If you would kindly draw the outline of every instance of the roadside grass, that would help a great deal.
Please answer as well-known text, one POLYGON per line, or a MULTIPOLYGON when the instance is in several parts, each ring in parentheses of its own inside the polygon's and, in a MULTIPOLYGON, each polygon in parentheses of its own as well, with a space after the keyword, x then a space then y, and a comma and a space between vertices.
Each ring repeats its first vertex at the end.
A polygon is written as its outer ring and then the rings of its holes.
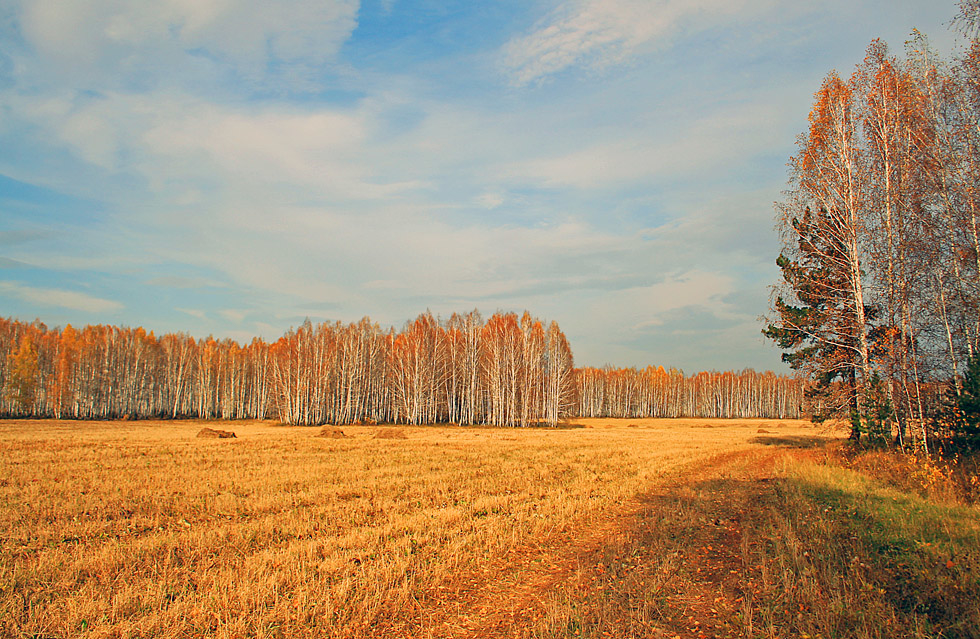
MULTIPOLYGON (((752 450, 720 459, 699 478, 688 474, 648 496, 632 527, 617 541, 582 559, 575 580, 556 594, 537 630, 538 637, 799 637, 803 638, 980 637, 980 508, 893 486, 906 460, 894 456, 856 463, 861 470, 841 466, 856 462, 803 438, 794 449, 785 441, 768 451, 752 450)), ((932 486, 933 493, 949 492, 932 486)))
POLYGON ((763 567, 754 609, 756 625, 764 636, 807 635, 815 637, 980 637, 980 509, 897 489, 875 477, 835 465, 788 459, 783 478, 765 498, 751 533, 760 543, 747 548, 745 562, 763 567))
POLYGON ((939 501, 970 503, 980 503, 980 453, 964 454, 947 457, 917 453, 899 455, 893 451, 855 448, 844 444, 832 448, 827 452, 835 458, 835 463, 874 477, 900 490, 911 492, 939 501))
MULTIPOLYGON (((614 515, 643 509, 636 496, 676 474, 697 473, 719 455, 762 448, 752 440, 763 421, 719 421, 702 430, 705 421, 631 420, 632 428, 616 420, 582 420, 583 428, 561 430, 428 427, 403 429, 406 440, 376 440, 377 427, 343 427, 346 438, 317 438, 318 430, 256 422, 223 422, 218 427, 237 432, 238 439, 210 440, 194 438, 202 422, 68 422, 7 420, 0 425, 0 637, 242 637, 482 636, 478 627, 468 635, 455 632, 466 594, 508 572, 514 552, 562 553, 580 531, 591 531, 614 515)), ((815 432, 795 421, 778 429, 788 437, 808 437, 815 432)), ((655 569, 670 572, 669 560, 655 569)))

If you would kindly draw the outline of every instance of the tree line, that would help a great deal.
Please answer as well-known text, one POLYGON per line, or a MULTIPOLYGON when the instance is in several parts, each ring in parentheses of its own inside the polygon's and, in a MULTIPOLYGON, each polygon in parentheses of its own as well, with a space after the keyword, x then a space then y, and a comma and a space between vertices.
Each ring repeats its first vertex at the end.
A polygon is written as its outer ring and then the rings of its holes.
POLYGON ((759 373, 750 369, 737 372, 701 372, 689 377, 676 368, 650 367, 644 369, 628 368, 584 368, 577 370, 577 415, 585 417, 643 418, 648 417, 781 418, 795 419, 800 417, 804 392, 804 380, 798 377, 781 376, 771 372, 759 373))
POLYGON ((276 419, 289 424, 424 423, 481 424, 499 426, 553 425, 573 416, 611 416, 796 417, 799 413, 801 381, 766 373, 701 373, 688 379, 681 371, 575 368, 569 343, 556 322, 545 322, 528 314, 498 313, 485 320, 477 310, 441 321, 427 311, 397 331, 383 328, 367 318, 355 323, 305 323, 270 343, 258 338, 243 346, 231 339, 196 339, 181 333, 158 336, 144 329, 100 325, 49 330, 45 325, 0 318, 0 415, 8 417, 49 417, 75 419, 172 418, 276 419))
POLYGON ((882 41, 872 41, 863 60, 846 79, 834 72, 825 77, 809 115, 809 127, 798 139, 798 152, 789 160, 790 185, 776 211, 784 247, 777 260, 784 281, 776 287, 766 334, 786 351, 782 359, 814 381, 808 395, 809 409, 818 416, 850 419, 853 438, 895 439, 928 447, 931 439, 946 438, 957 426, 947 418, 962 394, 965 371, 980 354, 980 94, 980 42, 975 37, 980 2, 962 2, 958 23, 972 39, 964 52, 947 60, 933 52, 925 36, 915 31, 904 56, 893 56, 882 41))

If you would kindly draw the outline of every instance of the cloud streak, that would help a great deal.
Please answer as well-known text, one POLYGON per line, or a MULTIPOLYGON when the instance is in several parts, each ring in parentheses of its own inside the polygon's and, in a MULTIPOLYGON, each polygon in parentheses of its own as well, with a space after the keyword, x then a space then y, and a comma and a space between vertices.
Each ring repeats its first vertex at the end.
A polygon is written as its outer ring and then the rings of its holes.
POLYGON ((516 85, 521 86, 536 82, 573 68, 601 69, 626 63, 652 50, 666 48, 680 30, 699 27, 691 24, 699 20, 702 27, 722 17, 743 14, 761 4, 757 2, 728 0, 580 0, 555 10, 530 32, 509 41, 503 52, 503 65, 516 85))
POLYGON ((107 313, 124 309, 123 304, 112 300, 105 299, 74 291, 26 286, 17 282, 7 281, 0 281, 0 294, 11 296, 33 304, 51 307, 56 307, 92 313, 107 313))

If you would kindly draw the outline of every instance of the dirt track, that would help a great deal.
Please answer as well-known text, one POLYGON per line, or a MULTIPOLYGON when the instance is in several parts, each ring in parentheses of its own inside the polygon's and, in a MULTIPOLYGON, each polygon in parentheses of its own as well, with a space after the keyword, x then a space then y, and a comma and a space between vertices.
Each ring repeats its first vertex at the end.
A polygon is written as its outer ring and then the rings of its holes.
POLYGON ((584 531, 562 531, 540 545, 514 550, 507 565, 469 578, 457 592, 437 592, 420 605, 423 636, 463 638, 476 637, 591 636, 668 637, 695 638, 739 636, 746 626, 751 627, 754 583, 760 578, 758 566, 747 565, 745 541, 742 524, 765 492, 773 490, 774 469, 779 459, 795 446, 807 447, 810 442, 787 440, 782 446, 718 455, 708 463, 689 468, 584 531), (577 608, 584 602, 592 617, 557 627, 563 608, 577 608), (586 625, 598 634, 582 631, 586 625))

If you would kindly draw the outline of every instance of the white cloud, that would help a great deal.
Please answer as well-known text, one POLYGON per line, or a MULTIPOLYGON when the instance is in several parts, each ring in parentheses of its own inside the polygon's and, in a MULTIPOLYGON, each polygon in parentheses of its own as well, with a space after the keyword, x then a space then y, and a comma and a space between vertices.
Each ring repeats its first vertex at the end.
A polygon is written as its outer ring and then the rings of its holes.
MULTIPOLYGON (((722 354, 713 352, 719 345, 716 339, 709 347, 698 338, 685 336, 674 326, 679 318, 697 318, 700 323, 709 322, 720 326, 754 324, 754 318, 738 312, 727 300, 742 285, 735 276, 712 268, 686 270, 687 264, 678 265, 675 272, 668 271, 673 255, 653 255, 646 257, 649 268, 648 282, 626 288, 574 290, 535 306, 536 312, 556 317, 574 345, 577 364, 599 366, 609 362, 619 365, 675 364, 696 361, 703 367, 715 366, 722 354), (568 313, 567 308, 573 304, 578 312, 568 313)), ((643 263, 638 247, 630 256, 631 264, 643 263)), ((703 326, 698 326, 699 333, 704 334, 703 326)), ((731 344, 725 350, 730 350, 737 345, 731 344)))
MULTIPOLYGON (((416 188, 413 184, 376 185, 371 179, 370 150, 365 147, 368 125, 364 114, 354 109, 319 107, 223 105, 179 92, 160 91, 144 94, 108 93, 82 99, 66 93, 46 97, 0 94, 0 108, 6 106, 17 116, 21 128, 29 128, 52 148, 68 148, 80 160, 109 174, 124 172, 136 175, 175 206, 211 206, 215 197, 231 192, 252 203, 263 197, 279 202, 313 197, 378 198, 400 190, 416 188)), ((87 184, 67 175, 67 184, 52 183, 53 188, 71 188, 77 195, 99 197, 102 193, 78 191, 87 184)), ((22 177, 32 184, 58 180, 59 173, 40 172, 22 177)), ((24 168, 0 166, 7 174, 18 175, 24 168)))
POLYGON ((21 261, 1 256, 0 257, 0 269, 19 268, 29 267, 29 265, 21 261))
POLYGON ((187 110, 176 100, 167 105, 161 105, 148 125, 141 139, 150 162, 160 165, 148 167, 147 173, 159 176, 162 170, 174 178, 186 178, 201 174, 201 169, 218 170, 233 183, 242 182, 242 186, 285 183, 344 193, 354 190, 362 194, 372 189, 365 184, 366 176, 358 157, 360 146, 364 138, 364 123, 357 114, 323 108, 307 111, 288 108, 269 109, 251 108, 233 109, 199 102, 187 110))
POLYGON ((365 226, 354 246, 369 247, 373 238, 376 247, 365 256, 385 279, 372 285, 409 291, 415 295, 476 301, 490 299, 499 300, 524 294, 529 290, 563 289, 582 274, 578 271, 561 272, 563 261, 570 259, 581 261, 596 253, 608 254, 624 249, 623 239, 584 223, 572 220, 540 227, 501 226, 479 223, 461 228, 436 219, 399 221, 392 219, 382 228, 373 224, 365 226))
POLYGON ((73 147, 81 158, 90 163, 107 170, 114 171, 118 167, 119 147, 116 134, 118 130, 112 123, 90 111, 83 111, 71 114, 63 120, 61 134, 64 141, 73 147))
POLYGON ((175 307, 175 310, 186 314, 199 319, 204 319, 207 317, 207 313, 200 309, 191 309, 179 307, 175 307))
POLYGON ((146 285, 178 289, 223 288, 227 286, 223 283, 215 280, 197 277, 169 276, 158 276, 144 282, 146 285))
POLYGON ((476 198, 476 203, 481 207, 490 210, 498 208, 506 201, 504 196, 498 192, 484 192, 476 198))
POLYGON ((729 275, 716 272, 694 270, 672 275, 661 282, 614 291, 603 291, 596 294, 602 302, 591 305, 575 323, 584 322, 590 325, 589 333, 596 333, 602 326, 609 327, 622 338, 639 335, 663 323, 666 316, 679 310, 697 307, 715 314, 728 314, 732 311, 723 298, 734 290, 735 280, 729 275))
POLYGON ((6 281, 0 281, 0 294, 6 294, 30 303, 95 313, 105 313, 122 309, 123 305, 115 301, 104 299, 73 291, 25 286, 16 282, 6 281))
POLYGON ((718 273, 695 271, 689 271, 651 286, 620 292, 621 296, 625 297, 626 306, 637 311, 636 321, 631 327, 634 331, 662 325, 665 314, 682 308, 697 307, 709 309, 717 313, 727 313, 730 307, 721 299, 734 290, 734 279, 729 275, 718 273))
POLYGON ((333 0, 326 2, 287 0, 271 3, 258 0, 158 0, 150 3, 121 0, 92 0, 84 2, 62 2, 58 0, 23 0, 20 5, 20 21, 25 39, 39 58, 38 62, 75 87, 114 85, 120 81, 142 83, 158 81, 179 82, 181 77, 193 76, 202 65, 227 65, 244 76, 258 80, 273 75, 282 80, 288 73, 307 72, 331 61, 357 25, 358 0, 333 0))
POLYGON ((513 39, 503 49, 503 63, 516 85, 526 85, 575 66, 599 68, 624 63, 641 54, 663 46, 693 18, 709 21, 719 17, 744 12, 752 0, 580 0, 556 10, 530 33, 513 39))
POLYGON ((248 315, 247 311, 231 309, 224 309, 218 312, 219 314, 226 319, 237 324, 241 324, 248 315))
POLYGON ((782 127, 776 125, 784 116, 770 103, 723 107, 700 118, 690 117, 654 127, 638 128, 633 135, 609 142, 602 142, 564 154, 540 157, 516 163, 505 170, 510 179, 536 182, 545 186, 584 189, 608 187, 645 179, 692 175, 731 165, 781 143, 779 136, 782 127))

